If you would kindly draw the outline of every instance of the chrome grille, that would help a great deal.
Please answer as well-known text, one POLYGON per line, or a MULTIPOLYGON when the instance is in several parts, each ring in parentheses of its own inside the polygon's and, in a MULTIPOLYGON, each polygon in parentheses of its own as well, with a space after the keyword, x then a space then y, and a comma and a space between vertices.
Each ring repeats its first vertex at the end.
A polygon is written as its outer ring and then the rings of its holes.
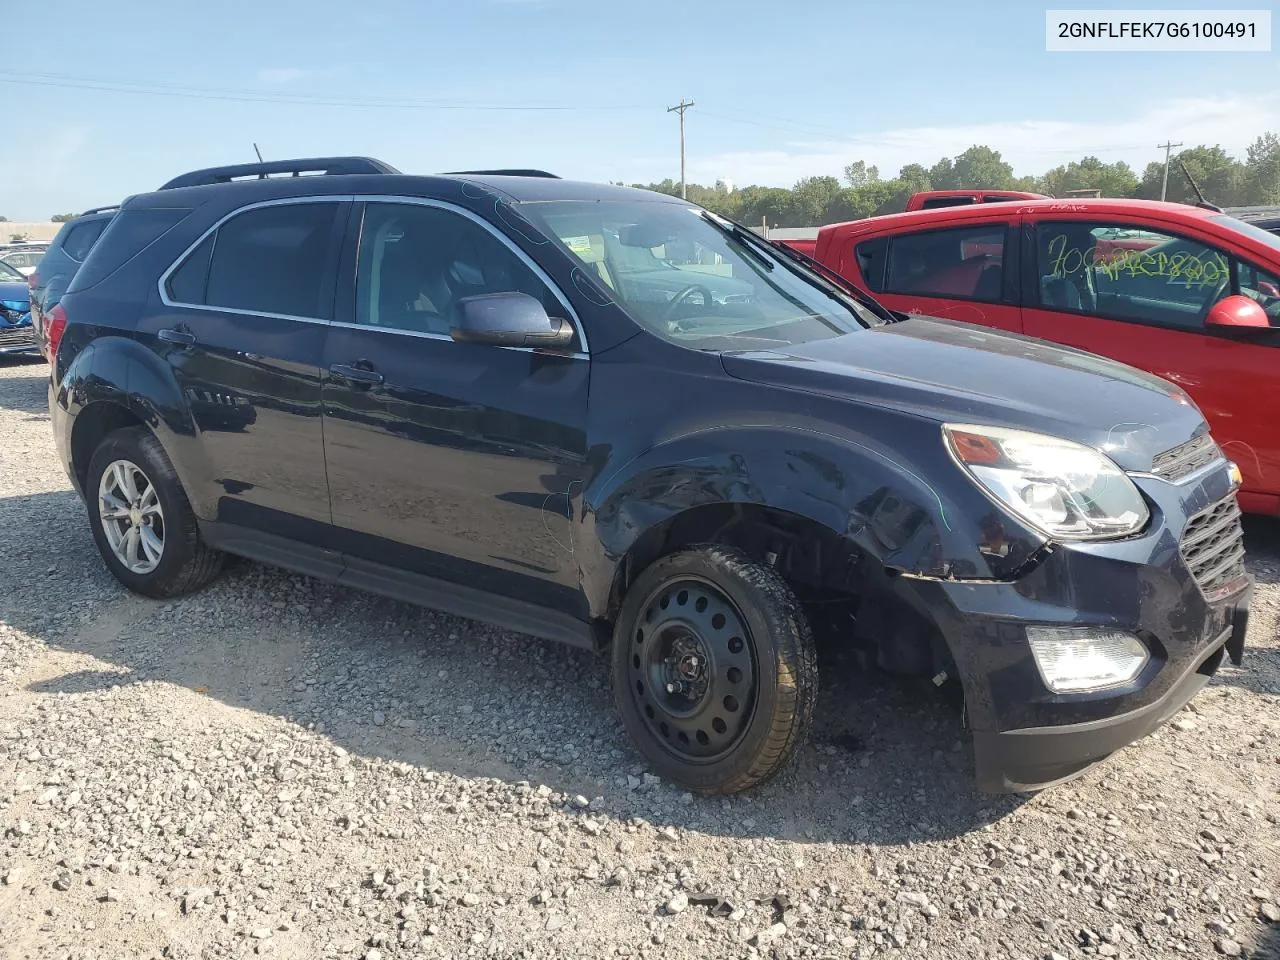
POLYGON ((1189 522, 1184 532, 1180 546, 1182 556, 1202 592, 1211 600, 1219 599, 1236 589, 1247 576, 1244 564, 1244 549, 1240 510, 1234 495, 1195 515, 1189 522))
POLYGON ((13 328, 0 328, 0 348, 34 345, 36 341, 33 328, 28 325, 23 327, 13 328))
POLYGON ((1153 460, 1151 473, 1164 479, 1175 482, 1222 457, 1220 449, 1209 434, 1205 433, 1195 439, 1157 455, 1153 460))

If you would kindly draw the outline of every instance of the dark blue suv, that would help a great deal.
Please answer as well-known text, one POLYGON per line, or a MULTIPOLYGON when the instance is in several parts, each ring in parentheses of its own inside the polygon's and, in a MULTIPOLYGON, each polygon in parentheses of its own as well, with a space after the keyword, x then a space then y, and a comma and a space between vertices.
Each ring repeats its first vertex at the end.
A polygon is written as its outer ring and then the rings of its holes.
POLYGON ((779 771, 805 733, 816 695, 813 623, 891 670, 959 687, 974 736, 980 785, 993 790, 1032 790, 1069 777, 1158 726, 1243 648, 1250 592, 1235 496, 1239 473, 1216 446, 1199 411, 1176 385, 1089 354, 958 323, 893 315, 822 268, 692 204, 656 193, 565 181, 533 170, 405 176, 372 159, 340 158, 199 170, 125 202, 50 316, 50 407, 57 444, 107 566, 130 589, 163 598, 201 587, 228 552, 610 654, 619 712, 653 769, 698 792, 734 792, 779 771))

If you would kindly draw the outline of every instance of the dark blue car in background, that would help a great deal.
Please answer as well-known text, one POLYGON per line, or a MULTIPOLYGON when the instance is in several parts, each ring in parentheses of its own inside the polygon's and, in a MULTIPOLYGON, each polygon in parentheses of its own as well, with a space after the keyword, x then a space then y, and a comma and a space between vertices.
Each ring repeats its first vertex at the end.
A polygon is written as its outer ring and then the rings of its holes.
POLYGON ((0 261, 0 356, 12 354, 39 354, 31 323, 29 288, 25 277, 16 269, 0 261))

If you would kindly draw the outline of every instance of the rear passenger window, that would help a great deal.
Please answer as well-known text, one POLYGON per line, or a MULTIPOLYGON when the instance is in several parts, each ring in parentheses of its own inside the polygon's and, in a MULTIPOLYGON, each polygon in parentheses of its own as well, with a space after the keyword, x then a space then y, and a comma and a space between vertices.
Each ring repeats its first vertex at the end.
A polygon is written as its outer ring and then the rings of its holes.
POLYGON ((62 245, 64 251, 68 256, 77 261, 83 261, 109 221, 105 218, 80 224, 73 225, 66 237, 62 245))
POLYGON ((855 257, 859 272, 867 286, 874 292, 882 292, 884 288, 885 265, 888 242, 886 236, 860 242, 855 249, 855 257))
POLYGON ((884 286, 884 292, 997 302, 1002 299, 1004 250, 1006 226, 1001 223, 915 233, 890 238, 887 275, 884 286))
MULTIPOLYGON (((250 210, 233 217, 218 229, 213 245, 203 301, 195 300, 209 306, 294 317, 328 319, 332 314, 332 301, 322 302, 327 266, 334 240, 334 221, 339 204, 330 202, 273 205, 250 210)), ((198 249, 192 253, 193 261, 202 251, 198 249)), ((185 270, 186 262, 173 279, 185 270)))

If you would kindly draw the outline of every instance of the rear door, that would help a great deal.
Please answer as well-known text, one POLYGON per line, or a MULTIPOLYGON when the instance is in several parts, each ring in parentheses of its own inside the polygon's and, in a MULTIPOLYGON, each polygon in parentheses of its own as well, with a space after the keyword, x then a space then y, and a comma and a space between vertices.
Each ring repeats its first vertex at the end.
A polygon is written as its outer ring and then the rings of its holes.
POLYGON ((1222 331, 1206 328, 1204 321, 1211 305, 1235 291, 1261 299, 1280 287, 1274 273, 1235 256, 1189 224, 1172 227, 1123 216, 1026 216, 1024 236, 1025 333, 1109 357, 1161 376, 1185 389, 1205 414, 1220 445, 1241 467, 1245 481, 1242 502, 1247 509, 1271 513, 1280 507, 1280 438, 1274 427, 1272 412, 1280 408, 1280 377, 1275 376, 1280 330, 1222 331))
POLYGON ((937 223, 878 234, 864 233, 845 241, 847 248, 841 252, 843 274, 870 289, 887 308, 903 314, 922 314, 1020 332, 1017 215, 937 223))
POLYGON ((194 419, 201 453, 207 458, 208 489, 201 491, 203 502, 215 504, 216 520, 324 546, 330 517, 322 438, 320 362, 325 332, 332 315, 337 256, 351 203, 335 198, 301 198, 250 205, 223 219, 161 277, 162 306, 143 319, 138 331, 171 368, 194 419))
POLYGON ((571 518, 585 475, 588 360, 580 342, 574 350, 554 353, 453 341, 449 333, 455 303, 462 297, 515 290, 537 297, 551 314, 577 322, 563 294, 497 230, 469 212, 440 202, 407 200, 369 201, 353 231, 342 273, 356 281, 344 286, 324 350, 324 436, 336 538, 351 568, 386 577, 386 567, 468 585, 577 616, 583 613, 571 518))

